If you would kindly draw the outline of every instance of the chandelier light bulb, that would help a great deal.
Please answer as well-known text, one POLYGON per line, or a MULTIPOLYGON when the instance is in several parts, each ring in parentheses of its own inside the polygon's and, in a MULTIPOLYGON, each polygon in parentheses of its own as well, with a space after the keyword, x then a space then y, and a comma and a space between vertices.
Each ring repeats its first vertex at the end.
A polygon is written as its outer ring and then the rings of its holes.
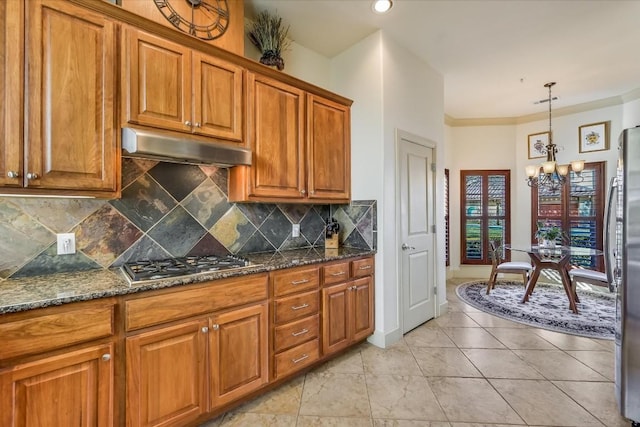
POLYGON ((530 178, 536 177, 538 175, 540 167, 538 166, 540 165, 529 165, 525 167, 526 171, 526 175, 530 178))
POLYGON ((547 161, 542 163, 543 172, 546 174, 551 174, 555 171, 555 167, 556 163, 555 161, 547 161))
POLYGON ((584 169, 584 160, 577 160, 571 162, 571 168, 575 173, 579 173, 583 171, 584 169))
POLYGON ((557 165, 556 168, 558 174, 562 176, 566 176, 568 174, 569 170, 569 165, 567 164, 563 164, 565 165, 557 165))

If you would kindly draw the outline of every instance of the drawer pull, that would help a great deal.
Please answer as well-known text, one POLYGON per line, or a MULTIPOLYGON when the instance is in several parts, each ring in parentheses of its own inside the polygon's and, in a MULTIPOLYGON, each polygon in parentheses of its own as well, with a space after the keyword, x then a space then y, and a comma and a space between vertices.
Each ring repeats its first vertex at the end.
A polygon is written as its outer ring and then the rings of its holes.
POLYGON ((347 273, 343 271, 339 271, 341 272, 332 273, 331 276, 341 276, 347 273))
POLYGON ((291 335, 295 337, 302 335, 303 335, 309 332, 309 330, 305 328, 305 329, 300 330, 302 331, 292 333, 291 335))
POLYGON ((292 359, 292 361, 295 365, 296 364, 310 357, 306 354, 303 354, 303 356, 297 359, 292 359))
POLYGON ((292 306, 291 309, 294 310, 298 310, 303 309, 309 307, 309 304, 305 303, 306 304, 303 304, 299 306, 292 306))
POLYGON ((359 270, 367 270, 372 268, 372 266, 370 265, 363 265, 365 266, 361 266, 360 265, 359 270))
POLYGON ((293 285, 297 285, 304 284, 309 282, 309 279, 301 279, 303 280, 292 281, 291 284, 293 285))

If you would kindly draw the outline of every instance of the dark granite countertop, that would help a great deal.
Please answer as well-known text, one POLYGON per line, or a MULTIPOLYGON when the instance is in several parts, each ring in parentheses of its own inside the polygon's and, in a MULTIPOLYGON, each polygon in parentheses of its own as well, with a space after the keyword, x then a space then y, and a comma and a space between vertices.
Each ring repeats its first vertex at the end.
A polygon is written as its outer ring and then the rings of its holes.
POLYGON ((130 284, 121 269, 103 270, 93 270, 11 279, 0 282, 0 314, 17 312, 69 303, 179 286, 206 281, 270 271, 303 265, 375 254, 375 251, 350 248, 342 248, 326 253, 324 248, 306 248, 272 253, 260 253, 244 255, 255 265, 243 269, 197 274, 186 276, 147 281, 130 284))

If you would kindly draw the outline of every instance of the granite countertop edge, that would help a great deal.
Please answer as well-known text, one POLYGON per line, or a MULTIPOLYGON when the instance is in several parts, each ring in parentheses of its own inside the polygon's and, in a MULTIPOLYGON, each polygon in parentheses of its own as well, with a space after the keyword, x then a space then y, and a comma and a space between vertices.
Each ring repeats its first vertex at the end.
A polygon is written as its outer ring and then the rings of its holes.
POLYGON ((147 291, 177 287, 203 282, 247 275, 312 264, 371 255, 375 255, 377 251, 352 248, 343 248, 325 252, 325 248, 306 248, 294 250, 248 254, 243 255, 255 265, 241 269, 197 274, 179 277, 153 280, 130 284, 120 268, 80 271, 10 279, 0 282, 0 314, 13 313, 83 301, 133 294, 147 291))

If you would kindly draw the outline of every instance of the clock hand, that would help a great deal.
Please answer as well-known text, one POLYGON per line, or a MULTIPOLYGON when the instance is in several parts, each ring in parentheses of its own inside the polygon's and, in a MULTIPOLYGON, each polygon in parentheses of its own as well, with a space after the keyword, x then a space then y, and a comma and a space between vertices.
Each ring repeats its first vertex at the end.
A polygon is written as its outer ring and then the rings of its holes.
POLYGON ((218 6, 213 5, 208 3, 204 1, 202 1, 200 5, 205 9, 210 12, 222 18, 228 19, 229 18, 229 14, 227 10, 225 8, 218 6))

